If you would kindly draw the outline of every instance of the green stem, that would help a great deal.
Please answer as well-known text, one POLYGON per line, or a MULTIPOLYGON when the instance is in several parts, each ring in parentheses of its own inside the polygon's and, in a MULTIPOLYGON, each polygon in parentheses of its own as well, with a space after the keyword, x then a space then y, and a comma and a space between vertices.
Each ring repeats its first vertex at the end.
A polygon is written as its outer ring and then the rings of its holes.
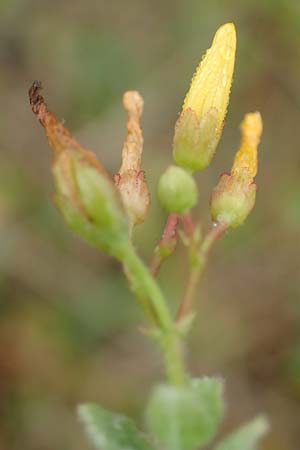
POLYGON ((187 378, 186 370, 184 366, 183 349, 182 340, 176 331, 168 334, 166 333, 162 334, 159 341, 161 350, 164 356, 164 360, 165 368, 168 380, 170 384, 177 385, 182 385, 186 382, 187 378))
POLYGON ((145 313, 159 329, 159 339, 160 345, 164 358, 165 367, 169 382, 172 384, 183 384, 186 378, 181 345, 180 338, 177 331, 164 297, 158 285, 147 268, 135 252, 134 248, 130 245, 126 249, 123 260, 124 270, 132 289, 142 304, 145 313))
POLYGON ((176 318, 177 322, 178 322, 185 316, 191 312, 193 306, 195 294, 198 284, 206 264, 208 255, 213 245, 217 239, 221 237, 228 227, 226 223, 215 223, 204 239, 197 253, 196 263, 192 266, 189 277, 187 283, 186 288, 183 299, 179 307, 176 318))

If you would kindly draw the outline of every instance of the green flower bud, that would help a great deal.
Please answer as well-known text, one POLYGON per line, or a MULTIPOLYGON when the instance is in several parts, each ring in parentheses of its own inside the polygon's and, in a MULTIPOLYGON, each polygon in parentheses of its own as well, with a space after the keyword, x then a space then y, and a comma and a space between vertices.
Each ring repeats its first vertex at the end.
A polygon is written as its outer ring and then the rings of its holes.
POLYGON ((220 137, 220 133, 216 131, 218 122, 218 111, 214 108, 212 108, 204 115, 200 123, 195 112, 190 108, 182 112, 175 126, 175 130, 173 148, 173 156, 176 163, 180 166, 192 171, 204 169, 209 165, 214 155, 220 137))
POLYGON ((163 208, 168 212, 185 213, 196 205, 198 197, 198 192, 196 183, 192 175, 182 168, 175 166, 170 166, 161 176, 158 185, 158 198, 163 208))
POLYGON ((93 245, 101 248, 117 257, 122 250, 123 246, 128 240, 128 221, 127 216, 122 205, 120 197, 113 183, 107 175, 105 171, 100 169, 98 166, 94 166, 86 156, 72 150, 67 150, 58 155, 53 166, 53 171, 57 192, 55 199, 65 219, 70 227, 93 245))
POLYGON ((255 204, 256 190, 256 186, 253 180, 257 171, 257 151, 263 127, 261 115, 258 112, 246 114, 241 126, 242 137, 240 147, 235 157, 232 169, 230 174, 223 174, 220 179, 218 184, 212 193, 211 202, 211 209, 212 219, 216 222, 222 222, 231 227, 237 227, 243 223, 251 211, 255 204))
POLYGON ((255 203, 256 191, 256 187, 255 183, 246 183, 239 178, 228 174, 223 174, 220 179, 218 184, 212 193, 211 202, 211 213, 213 221, 227 224, 230 227, 234 228, 240 226, 245 220, 253 208, 255 203))
POLYGON ((53 172, 57 191, 55 198, 58 206, 69 226, 78 234, 83 237, 93 245, 116 257, 121 259, 129 241, 129 222, 122 203, 120 195, 109 176, 96 158, 95 154, 85 149, 73 138, 71 134, 47 107, 44 98, 40 95, 41 83, 35 81, 29 91, 30 102, 33 111, 37 116, 45 129, 49 144, 54 152, 53 172))

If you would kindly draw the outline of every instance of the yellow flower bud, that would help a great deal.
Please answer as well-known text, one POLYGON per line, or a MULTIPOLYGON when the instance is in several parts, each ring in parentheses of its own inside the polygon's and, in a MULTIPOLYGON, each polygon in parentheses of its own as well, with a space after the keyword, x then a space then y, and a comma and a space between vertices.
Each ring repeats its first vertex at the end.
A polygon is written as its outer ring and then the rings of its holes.
POLYGON ((236 35, 235 28, 232 23, 228 23, 217 29, 211 48, 207 50, 206 54, 197 69, 183 104, 182 112, 175 127, 174 146, 174 158, 177 164, 191 170, 199 170, 208 166, 214 154, 220 138, 227 109, 234 67, 236 46, 236 35))
POLYGON ((223 174, 220 179, 218 185, 213 189, 211 200, 211 212, 213 220, 217 222, 223 222, 232 227, 237 227, 243 223, 251 211, 255 204, 256 190, 256 185, 253 180, 257 172, 257 150, 263 128, 260 112, 246 114, 241 126, 242 137, 240 148, 236 154, 231 172, 230 174, 223 174))
POLYGON ((220 27, 216 33, 211 48, 207 52, 197 69, 191 83, 190 89, 187 94, 183 106, 183 110, 190 108, 195 111, 199 120, 212 108, 217 108, 220 124, 223 122, 226 112, 228 104, 235 59, 236 43, 236 34, 234 25, 230 22, 220 27))

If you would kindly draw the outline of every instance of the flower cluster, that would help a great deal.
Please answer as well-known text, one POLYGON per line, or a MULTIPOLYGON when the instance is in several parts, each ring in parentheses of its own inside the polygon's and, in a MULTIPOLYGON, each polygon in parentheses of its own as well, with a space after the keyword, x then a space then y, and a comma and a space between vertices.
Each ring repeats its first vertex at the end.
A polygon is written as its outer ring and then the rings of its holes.
MULTIPOLYGON (((95 447, 104 450, 156 450, 192 450, 206 448, 212 444, 224 412, 223 381, 213 377, 191 378, 185 367, 182 343, 191 327, 194 318, 193 303, 198 283, 213 245, 226 230, 242 225, 254 206, 256 194, 257 151, 262 132, 262 119, 258 112, 246 114, 241 126, 242 139, 230 173, 222 174, 211 196, 210 207, 213 224, 207 233, 203 233, 199 221, 194 222, 191 211, 197 204, 199 195, 194 173, 209 166, 214 156, 221 136, 228 105, 234 67, 236 46, 235 26, 229 22, 218 29, 209 49, 197 69, 175 126, 173 149, 174 163, 167 168, 159 179, 157 191, 159 202, 168 214, 164 231, 153 252, 149 267, 141 260, 133 244, 133 228, 144 221, 150 204, 150 196, 142 167, 143 136, 140 123, 143 109, 143 99, 137 91, 131 91, 124 93, 123 104, 128 116, 126 138, 123 147, 121 168, 112 178, 97 160, 95 154, 82 147, 56 117, 48 109, 44 99, 40 94, 41 84, 35 81, 29 92, 31 107, 45 129, 48 141, 54 152, 53 172, 56 188, 55 201, 69 226, 92 245, 103 250, 120 261, 131 288, 150 322, 150 328, 144 331, 158 343, 162 353, 168 383, 157 386, 152 393, 145 411, 145 424, 150 440, 138 431, 132 420, 118 414, 114 414, 94 404, 81 405, 79 414, 95 447), (163 261, 175 252, 179 236, 188 251, 187 264, 189 272, 185 290, 174 317, 155 277, 163 261)), ((257 448, 257 442, 268 429, 268 422, 263 416, 259 417, 226 437, 214 450, 257 448)))

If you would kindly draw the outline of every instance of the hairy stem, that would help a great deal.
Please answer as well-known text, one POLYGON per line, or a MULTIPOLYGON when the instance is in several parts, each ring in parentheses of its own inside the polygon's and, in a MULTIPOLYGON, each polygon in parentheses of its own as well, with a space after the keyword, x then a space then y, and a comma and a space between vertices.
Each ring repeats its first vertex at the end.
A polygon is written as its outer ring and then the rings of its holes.
POLYGON ((192 311, 195 295, 196 290, 200 279, 206 264, 209 253, 213 245, 223 234, 227 228, 227 224, 223 223, 215 223, 204 239, 197 254, 197 263, 191 268, 184 295, 181 303, 178 310, 176 318, 177 322, 178 322, 185 316, 192 311))
POLYGON ((177 331, 164 297, 158 285, 152 276, 149 270, 140 259, 131 245, 127 247, 123 261, 124 270, 133 291, 143 305, 146 313, 150 317, 152 322, 159 328, 158 340, 163 354, 166 372, 169 382, 173 384, 183 384, 186 378, 181 345, 180 338, 177 331))

